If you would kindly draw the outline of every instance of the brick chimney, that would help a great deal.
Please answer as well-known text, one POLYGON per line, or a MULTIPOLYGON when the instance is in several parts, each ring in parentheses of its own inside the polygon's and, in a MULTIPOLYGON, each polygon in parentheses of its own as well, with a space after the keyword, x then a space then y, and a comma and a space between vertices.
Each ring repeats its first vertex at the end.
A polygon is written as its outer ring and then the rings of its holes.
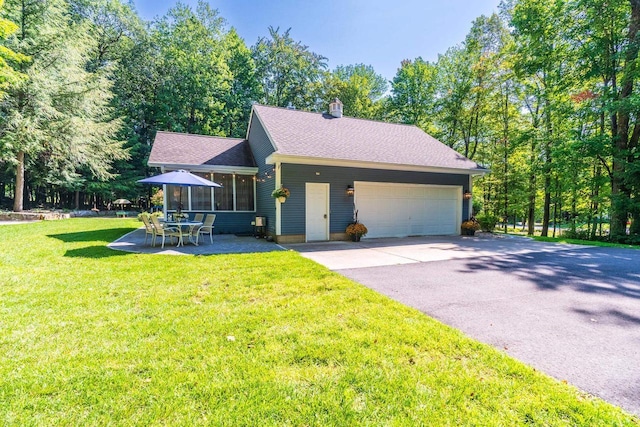
POLYGON ((343 103, 337 98, 335 98, 329 105, 329 114, 334 117, 338 118, 342 117, 343 113, 343 103))

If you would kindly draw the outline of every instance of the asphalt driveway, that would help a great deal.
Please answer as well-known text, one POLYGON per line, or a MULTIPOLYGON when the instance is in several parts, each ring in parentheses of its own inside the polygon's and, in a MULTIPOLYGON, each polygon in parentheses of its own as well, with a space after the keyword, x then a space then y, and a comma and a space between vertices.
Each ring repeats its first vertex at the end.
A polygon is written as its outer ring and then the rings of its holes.
POLYGON ((640 250, 541 243, 518 237, 485 236, 390 239, 376 239, 359 243, 341 242, 291 245, 287 247, 385 295, 416 308, 480 341, 487 343, 560 380, 565 380, 581 389, 622 407, 632 413, 640 416, 640 250))

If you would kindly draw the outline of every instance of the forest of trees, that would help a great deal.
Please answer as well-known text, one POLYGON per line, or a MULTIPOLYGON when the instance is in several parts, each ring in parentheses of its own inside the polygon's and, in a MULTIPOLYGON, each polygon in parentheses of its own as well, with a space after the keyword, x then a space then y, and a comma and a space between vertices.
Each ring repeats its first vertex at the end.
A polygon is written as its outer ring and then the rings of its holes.
POLYGON ((640 200, 640 98, 638 94, 638 51, 640 47, 640 0, 505 0, 498 14, 476 18, 464 42, 449 49, 432 62, 417 58, 402 60, 392 81, 387 81, 369 65, 351 64, 329 69, 325 58, 292 37, 290 30, 270 28, 252 45, 248 45, 206 1, 193 8, 179 4, 154 22, 146 22, 123 0, 0 0, 0 207, 17 210, 39 207, 80 208, 99 206, 119 196, 144 201, 150 191, 135 181, 153 173, 145 165, 156 130, 238 137, 244 137, 252 102, 326 112, 329 100, 340 97, 347 116, 414 124, 492 172, 474 183, 475 208, 505 220, 503 225, 524 224, 531 235, 538 221, 544 235, 554 234, 559 223, 581 237, 640 242, 640 200))

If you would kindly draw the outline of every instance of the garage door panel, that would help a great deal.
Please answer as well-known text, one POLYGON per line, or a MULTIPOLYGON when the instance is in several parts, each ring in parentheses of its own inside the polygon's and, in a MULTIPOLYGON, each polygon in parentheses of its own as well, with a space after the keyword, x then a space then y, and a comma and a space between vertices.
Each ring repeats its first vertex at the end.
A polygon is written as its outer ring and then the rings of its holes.
POLYGON ((402 237, 412 235, 447 235, 458 234, 459 230, 461 203, 459 197, 460 189, 456 187, 402 184, 372 183, 356 183, 356 201, 359 212, 359 218, 369 229, 368 237, 402 237))

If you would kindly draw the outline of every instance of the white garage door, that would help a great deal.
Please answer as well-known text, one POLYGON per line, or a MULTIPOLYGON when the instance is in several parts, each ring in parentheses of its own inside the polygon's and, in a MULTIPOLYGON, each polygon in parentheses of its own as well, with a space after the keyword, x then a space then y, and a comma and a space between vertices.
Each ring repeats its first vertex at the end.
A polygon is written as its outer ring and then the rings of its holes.
POLYGON ((369 231, 366 237, 398 237, 428 235, 458 235, 461 221, 462 189, 458 186, 441 186, 385 183, 355 182, 355 200, 359 221, 366 225, 369 231))

